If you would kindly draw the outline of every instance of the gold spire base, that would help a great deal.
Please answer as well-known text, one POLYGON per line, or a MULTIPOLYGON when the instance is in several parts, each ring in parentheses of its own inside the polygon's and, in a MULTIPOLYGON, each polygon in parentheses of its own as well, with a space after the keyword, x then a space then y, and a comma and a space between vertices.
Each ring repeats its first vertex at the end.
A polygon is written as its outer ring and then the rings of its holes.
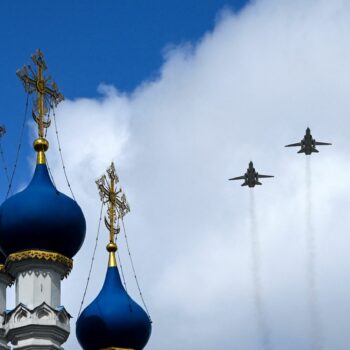
POLYGON ((115 253, 117 250, 117 246, 114 242, 110 242, 107 246, 106 248, 109 253, 109 258, 108 267, 115 267, 117 266, 117 262, 116 258, 115 253))
POLYGON ((46 164, 46 157, 44 152, 43 151, 39 151, 41 152, 38 152, 37 157, 37 164, 46 164))
POLYGON ((40 137, 36 139, 33 144, 34 149, 37 153, 37 164, 46 164, 46 158, 45 153, 48 149, 49 147, 49 143, 45 138, 41 137, 40 137))

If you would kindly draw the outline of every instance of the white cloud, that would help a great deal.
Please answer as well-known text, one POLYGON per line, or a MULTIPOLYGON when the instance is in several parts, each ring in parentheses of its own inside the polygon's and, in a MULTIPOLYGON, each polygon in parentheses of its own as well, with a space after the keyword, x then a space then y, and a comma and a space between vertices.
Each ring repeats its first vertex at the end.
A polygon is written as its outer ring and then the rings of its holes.
MULTIPOLYGON (((350 3, 344 0, 330 1, 319 0, 295 1, 260 0, 255 2, 238 14, 224 12, 212 33, 207 33, 196 46, 170 49, 157 81, 145 82, 131 95, 122 95, 116 88, 102 86, 99 98, 65 101, 59 108, 57 116, 64 157, 73 189, 87 219, 88 229, 85 244, 75 260, 75 267, 69 279, 63 282, 63 304, 76 317, 87 274, 98 222, 100 204, 94 180, 102 174, 111 161, 115 162, 132 210, 126 219, 129 238, 144 295, 153 319, 153 334, 147 348, 152 350, 232 348, 245 349, 260 348, 253 303, 248 190, 226 179, 244 172, 250 158, 261 172, 277 175, 255 191, 261 251, 261 271, 265 304, 274 349, 309 349, 306 272, 304 157, 296 154, 294 149, 283 149, 284 144, 299 140, 308 124, 318 140, 334 142, 334 146, 321 149, 321 153, 312 157, 313 211, 317 250, 317 275, 324 326, 325 348, 343 350, 350 341, 346 325, 350 309, 348 279, 348 228, 350 223, 347 213, 350 209, 348 172, 350 98, 350 3)), ((104 249, 108 234, 102 229, 94 271, 86 302, 90 302, 100 289, 104 277, 107 259, 104 249)), ((55 139, 51 139, 49 159, 58 187, 68 193, 59 161, 55 139)), ((127 271, 130 293, 139 301, 129 267, 127 271)), ((65 348, 77 349, 74 329, 65 348)), ((125 267, 129 266, 124 244, 121 237, 120 249, 125 267)))

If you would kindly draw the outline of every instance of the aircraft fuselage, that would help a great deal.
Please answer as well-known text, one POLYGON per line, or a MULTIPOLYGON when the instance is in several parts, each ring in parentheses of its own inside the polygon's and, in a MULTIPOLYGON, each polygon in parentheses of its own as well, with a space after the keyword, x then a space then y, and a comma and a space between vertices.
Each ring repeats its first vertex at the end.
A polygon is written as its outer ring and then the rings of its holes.
POLYGON ((246 185, 247 185, 252 188, 253 187, 258 183, 259 183, 257 175, 258 175, 253 167, 252 169, 248 169, 248 170, 245 175, 246 179, 245 180, 246 185))
POLYGON ((257 185, 262 185, 262 184, 259 180, 259 178, 273 177, 274 176, 266 175, 259 175, 256 171, 253 165, 253 161, 250 161, 248 168, 245 174, 241 176, 235 177, 228 180, 244 180, 243 184, 240 186, 247 186, 251 188, 256 186, 257 185))
POLYGON ((298 152, 303 153, 304 153, 307 155, 311 155, 312 152, 318 153, 318 151, 316 148, 315 139, 312 138, 311 134, 307 134, 301 142, 301 150, 298 152))
POLYGON ((284 147, 301 147, 301 149, 297 152, 299 153, 303 153, 307 155, 311 155, 312 153, 316 153, 320 152, 316 149, 316 146, 321 145, 331 145, 331 143, 320 142, 315 140, 312 136, 311 133, 310 128, 307 128, 306 131, 304 138, 299 142, 297 143, 287 145, 284 147))

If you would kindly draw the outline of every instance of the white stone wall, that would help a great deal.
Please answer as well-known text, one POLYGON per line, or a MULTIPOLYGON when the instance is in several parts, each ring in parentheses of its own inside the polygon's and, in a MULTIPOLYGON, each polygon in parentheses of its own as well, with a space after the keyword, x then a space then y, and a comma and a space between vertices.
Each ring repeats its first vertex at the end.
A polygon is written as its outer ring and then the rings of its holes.
MULTIPOLYGON (((69 268, 60 262, 43 260, 35 258, 20 261, 10 262, 7 267, 10 274, 15 277, 16 299, 16 307, 7 316, 5 324, 5 332, 6 340, 11 342, 13 346, 13 350, 63 349, 61 346, 68 338, 70 331, 70 317, 66 310, 61 307, 61 281, 67 273, 69 268)), ((1 287, 0 283, 0 308, 2 300, 1 287)))
POLYGON ((61 278, 60 274, 47 267, 33 267, 26 271, 19 273, 16 279, 16 305, 21 303, 32 309, 44 302, 54 308, 60 306, 61 300, 60 301, 61 278))
POLYGON ((34 259, 28 259, 26 260, 17 262, 13 262, 8 266, 8 270, 11 275, 15 277, 16 291, 16 305, 22 304, 32 309, 44 302, 54 308, 61 305, 61 280, 65 275, 68 268, 59 262, 34 259))

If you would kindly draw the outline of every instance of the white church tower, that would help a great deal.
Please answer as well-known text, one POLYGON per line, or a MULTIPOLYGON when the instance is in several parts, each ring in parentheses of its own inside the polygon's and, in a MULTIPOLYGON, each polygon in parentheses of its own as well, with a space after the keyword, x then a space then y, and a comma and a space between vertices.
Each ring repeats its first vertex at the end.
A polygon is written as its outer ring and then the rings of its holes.
POLYGON ((73 257, 79 250, 85 238, 85 218, 78 204, 72 199, 57 190, 50 177, 46 163, 45 153, 50 146, 45 137, 45 130, 50 124, 48 113, 49 108, 58 104, 63 98, 56 85, 44 76, 46 65, 42 54, 39 50, 32 56, 33 66, 27 65, 17 72, 28 94, 35 94, 35 104, 32 114, 38 125, 38 136, 34 143, 34 148, 37 153, 37 162, 33 177, 27 188, 6 200, 0 208, 0 248, 5 257, 0 256, 0 311, 1 315, 0 336, 0 349, 29 350, 50 350, 63 349, 62 345, 68 338, 70 331, 70 316, 61 303, 61 281, 67 277, 73 266, 73 257), (6 311, 6 287, 14 281, 16 298, 14 310, 6 311))

